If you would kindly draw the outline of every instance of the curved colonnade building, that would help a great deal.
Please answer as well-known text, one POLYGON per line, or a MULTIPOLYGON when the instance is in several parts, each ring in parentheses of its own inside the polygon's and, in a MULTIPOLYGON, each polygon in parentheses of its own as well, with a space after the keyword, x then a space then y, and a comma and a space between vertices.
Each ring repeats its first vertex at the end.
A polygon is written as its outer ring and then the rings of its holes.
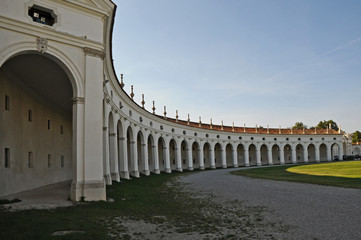
POLYGON ((105 185, 124 178, 138 177, 144 174, 200 169, 328 161, 343 155, 342 135, 333 130, 304 130, 233 127, 180 120, 157 115, 144 109, 144 101, 139 105, 133 101, 133 92, 129 97, 123 89, 123 80, 119 81, 114 71, 111 48, 112 32, 116 7, 110 0, 62 0, 17 0, 1 0, 0 5, 0 134, 0 182, 0 196, 54 183, 72 179, 70 194, 72 200, 78 201, 83 197, 87 200, 106 200, 105 185))

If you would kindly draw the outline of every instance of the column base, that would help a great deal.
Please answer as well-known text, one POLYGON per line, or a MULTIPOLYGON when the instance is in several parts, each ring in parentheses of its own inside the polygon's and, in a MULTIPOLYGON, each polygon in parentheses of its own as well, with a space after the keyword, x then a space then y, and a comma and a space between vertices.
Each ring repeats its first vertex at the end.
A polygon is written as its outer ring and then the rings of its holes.
POLYGON ((285 163, 283 162, 281 162, 280 165, 285 165, 285 163))
POLYGON ((233 166, 234 168, 238 168, 238 164, 234 164, 233 166))
POLYGON ((183 172, 183 169, 181 168, 177 168, 176 171, 181 172, 183 172))
POLYGON ((216 169, 216 166, 211 166, 211 169, 216 169))
POLYGON ((70 197, 72 201, 106 201, 106 191, 105 182, 103 181, 87 181, 85 182, 72 182, 70 192, 70 197))
POLYGON ((150 171, 148 170, 144 170, 143 173, 144 175, 149 176, 150 175, 150 171))
POLYGON ((129 180, 130 179, 129 174, 129 172, 127 171, 121 171, 120 173, 120 177, 123 179, 128 179, 129 180))
POLYGON ((222 168, 226 169, 227 167, 227 165, 223 165, 222 168))
POLYGON ((105 174, 107 175, 104 175, 104 178, 106 185, 112 185, 112 180, 110 175, 109 174, 105 174))
POLYGON ((155 169, 153 172, 156 174, 160 174, 160 170, 159 169, 155 169))
POLYGON ((205 168, 206 167, 202 166, 198 168, 201 170, 205 170, 205 168))
POLYGON ((245 167, 250 167, 250 164, 245 164, 245 167))
POLYGON ((262 164, 261 163, 257 163, 257 166, 262 166, 262 164))
POLYGON ((112 179, 114 181, 120 182, 120 177, 118 172, 114 173, 111 173, 112 179))
POLYGON ((269 163, 269 166, 273 166, 273 163, 269 163))
POLYGON ((131 176, 138 178, 140 177, 139 172, 140 171, 131 171, 131 176))
POLYGON ((166 168, 168 169, 165 169, 166 174, 167 173, 171 173, 172 172, 170 168, 166 168))
POLYGON ((189 171, 193 171, 195 169, 193 167, 189 167, 188 169, 189 171))

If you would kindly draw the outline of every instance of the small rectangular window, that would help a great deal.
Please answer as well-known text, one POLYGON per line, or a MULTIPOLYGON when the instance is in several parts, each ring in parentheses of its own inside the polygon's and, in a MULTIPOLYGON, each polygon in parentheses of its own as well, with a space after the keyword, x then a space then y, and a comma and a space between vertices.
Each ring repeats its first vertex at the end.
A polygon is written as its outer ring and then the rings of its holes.
POLYGON ((29 109, 28 114, 28 121, 31 122, 32 122, 32 111, 33 110, 29 109))
POLYGON ((9 168, 10 166, 10 150, 9 148, 5 148, 5 159, 4 166, 5 168, 9 168))
POLYGON ((61 155, 61 168, 64 168, 64 163, 65 165, 64 161, 64 157, 65 156, 61 155))
POLYGON ((9 111, 10 109, 10 99, 8 95, 5 95, 5 110, 9 111))
POLYGON ((48 154, 48 168, 51 168, 51 154, 48 154))
POLYGON ((63 135, 64 133, 64 128, 62 124, 60 127, 60 134, 63 135))
POLYGON ((33 152, 28 152, 28 168, 33 168, 33 152))
POLYGON ((48 120, 48 125, 47 126, 48 130, 51 130, 51 120, 48 120))

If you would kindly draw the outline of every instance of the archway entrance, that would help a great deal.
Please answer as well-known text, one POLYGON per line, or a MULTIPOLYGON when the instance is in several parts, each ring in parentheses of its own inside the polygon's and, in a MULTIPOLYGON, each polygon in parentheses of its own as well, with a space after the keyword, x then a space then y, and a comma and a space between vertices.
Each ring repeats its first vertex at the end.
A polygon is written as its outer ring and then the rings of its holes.
POLYGON ((0 131, 2 136, 0 140, 0 154, 6 158, 0 169, 0 182, 7 183, 0 186, 0 191, 2 195, 18 192, 50 184, 72 179, 73 175, 72 150, 73 129, 72 131, 73 91, 70 78, 60 65, 45 55, 34 53, 27 53, 12 57, 0 67, 0 98, 1 105, 4 109, 2 118, 0 122, 0 131))

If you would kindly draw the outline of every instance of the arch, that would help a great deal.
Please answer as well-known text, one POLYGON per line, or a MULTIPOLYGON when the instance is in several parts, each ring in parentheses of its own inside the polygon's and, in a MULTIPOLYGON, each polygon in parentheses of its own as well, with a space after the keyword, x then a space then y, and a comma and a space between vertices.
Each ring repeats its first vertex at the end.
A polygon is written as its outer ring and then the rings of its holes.
POLYGON ((286 144, 283 149, 284 149, 284 160, 286 164, 291 164, 292 162, 292 146, 290 144, 286 144))
POLYGON ((220 143, 216 143, 214 147, 215 160, 215 164, 216 168, 222 168, 222 151, 223 151, 222 147, 220 143))
POLYGON ((278 144, 274 144, 272 147, 272 160, 273 164, 278 165, 276 164, 280 164, 280 148, 278 144))
POLYGON ((146 147, 145 137, 142 131, 140 130, 139 129, 137 136, 137 153, 138 159, 137 164, 138 162, 138 168, 139 172, 145 175, 149 175, 149 172, 147 154, 148 153, 146 147))
POLYGON ((128 172, 129 172, 131 176, 138 177, 139 177, 138 166, 137 148, 137 144, 136 142, 137 138, 135 136, 133 127, 130 125, 127 130, 127 142, 128 162, 128 172))
POLYGON ((257 164, 257 149, 256 145, 252 143, 253 144, 250 144, 248 149, 249 153, 249 162, 250 166, 256 166, 257 164))
POLYGON ((167 171, 166 166, 166 152, 164 151, 167 151, 166 145, 165 141, 163 137, 159 137, 158 142, 158 152, 159 170, 162 171, 167 171))
POLYGON ((261 160, 261 165, 267 165, 269 164, 268 153, 268 148, 266 144, 262 144, 260 148, 261 160))
POLYGON ((173 139, 171 139, 169 143, 169 152, 170 164, 170 168, 172 171, 177 170, 177 142, 173 139))
POLYGON ((323 143, 319 146, 320 157, 320 161, 323 161, 324 162, 328 160, 327 157, 327 145, 323 143))
POLYGON ((228 167, 232 167, 234 166, 233 161, 233 145, 229 143, 228 143, 225 148, 226 154, 226 166, 228 167))
POLYGON ((307 148, 308 150, 308 158, 309 162, 316 162, 316 148, 314 144, 312 143, 310 144, 309 144, 307 148))
POLYGON ((211 168, 211 152, 210 154, 211 149, 211 145, 207 142, 205 142, 203 148, 204 163, 204 167, 207 168, 211 168))
POLYGON ((237 147, 237 154, 238 166, 245 166, 245 148, 243 144, 238 144, 237 147))
POLYGON ((129 179, 128 162, 127 140, 127 136, 125 133, 124 124, 123 122, 120 118, 117 122, 117 126, 118 146, 118 153, 119 171, 120 177, 125 179, 129 179))
POLYGON ((342 158, 342 156, 340 156, 341 147, 340 146, 338 143, 333 143, 331 146, 331 160, 341 160, 342 158))
POLYGON ((115 126, 112 112, 110 112, 108 118, 108 130, 109 156, 110 169, 112 180, 117 181, 119 181, 119 177, 118 160, 119 162, 118 155, 117 133, 115 130, 115 126))
POLYGON ((200 147, 198 142, 196 141, 194 141, 192 145, 192 154, 193 168, 195 169, 199 169, 200 167, 200 152, 199 154, 200 150, 200 147))
POLYGON ((297 144, 295 148, 296 150, 296 162, 299 163, 303 163, 304 161, 304 146, 301 144, 297 144))
POLYGON ((148 167, 150 172, 157 173, 157 169, 155 161, 155 143, 154 138, 152 134, 149 134, 147 141, 148 160, 148 163, 149 167, 148 167))
MULTIPOLYGON (((0 143, 5 145, 11 153, 10 166, 5 175, 0 173, 0 182, 7 183, 0 186, 0 195, 5 195, 55 183, 70 180, 77 181, 78 178, 83 176, 83 170, 76 167, 78 157, 82 157, 82 153, 78 153, 78 149, 83 146, 83 132, 83 128, 78 128, 78 121, 83 120, 77 116, 79 102, 73 105, 72 99, 77 93, 74 78, 61 60, 49 54, 41 54, 35 51, 29 51, 5 52, 10 49, 2 49, 0 61, 0 80, 1 90, 9 96, 11 104, 6 118, 0 126, 1 138, 0 143), (14 129, 22 133, 21 137, 13 135, 14 129), (41 144, 33 144, 33 139, 41 140, 41 144), (28 116, 24 119, 21 113, 25 111, 28 116), (12 159, 17 159, 17 164, 12 163, 12 159), (25 167, 33 168, 27 172, 25 167), (21 120, 25 120, 29 124, 24 124, 21 120), (46 163, 42 162, 46 155, 46 163)), ((100 151, 98 175, 103 178, 103 172, 102 156, 100 151)))
POLYGON ((84 97, 84 87, 83 80, 81 72, 77 66, 70 57, 67 56, 63 51, 56 48, 52 46, 48 45, 46 53, 40 53, 35 46, 34 42, 29 42, 26 41, 22 42, 18 42, 8 46, 0 52, 0 69, 4 63, 11 59, 20 55, 29 54, 34 54, 46 57, 50 59, 56 63, 56 64, 62 68, 68 77, 72 86, 73 97, 84 97))

